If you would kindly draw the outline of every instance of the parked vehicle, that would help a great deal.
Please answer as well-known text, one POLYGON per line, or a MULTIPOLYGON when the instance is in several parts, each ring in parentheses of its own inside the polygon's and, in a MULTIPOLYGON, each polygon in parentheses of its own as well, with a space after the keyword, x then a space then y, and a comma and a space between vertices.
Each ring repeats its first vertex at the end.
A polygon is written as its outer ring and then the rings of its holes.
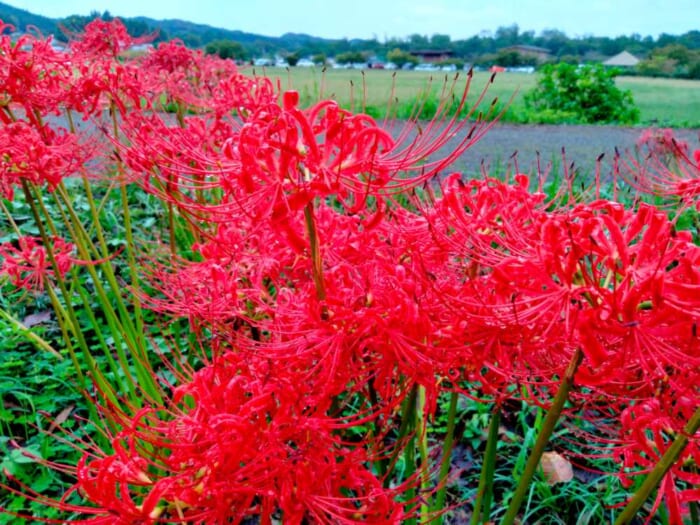
POLYGON ((418 64, 415 68, 416 71, 439 71, 440 69, 439 67, 433 64, 423 63, 422 64, 418 64))

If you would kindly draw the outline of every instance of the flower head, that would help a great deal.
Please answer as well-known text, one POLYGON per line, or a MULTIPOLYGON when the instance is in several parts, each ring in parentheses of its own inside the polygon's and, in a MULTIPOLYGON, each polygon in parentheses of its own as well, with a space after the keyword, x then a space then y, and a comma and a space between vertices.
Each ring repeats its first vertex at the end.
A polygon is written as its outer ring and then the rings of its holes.
POLYGON ((52 264, 46 248, 37 237, 22 237, 15 243, 6 243, 0 244, 0 275, 6 275, 14 286, 32 291, 43 291, 47 281, 52 279, 56 275, 63 277, 77 261, 73 256, 75 246, 58 237, 52 237, 51 249, 56 265, 52 264))

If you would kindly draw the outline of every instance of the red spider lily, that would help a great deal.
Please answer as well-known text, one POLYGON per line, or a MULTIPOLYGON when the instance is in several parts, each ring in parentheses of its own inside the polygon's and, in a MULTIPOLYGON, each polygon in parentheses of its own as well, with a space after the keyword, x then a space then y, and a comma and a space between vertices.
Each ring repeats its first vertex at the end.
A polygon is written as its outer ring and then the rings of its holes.
POLYGON ((77 480, 70 493, 85 499, 85 504, 43 501, 60 509, 94 517, 75 521, 85 523, 216 523, 240 523, 246 518, 259 517, 261 523, 271 523, 273 518, 281 516, 285 523, 354 524, 364 523, 399 524, 405 517, 404 504, 396 502, 396 495, 404 488, 388 489, 366 466, 370 459, 360 443, 344 443, 335 431, 338 422, 323 414, 327 407, 320 406, 308 388, 301 389, 281 367, 271 367, 268 360, 224 352, 212 363, 182 381, 170 402, 163 406, 143 409, 130 416, 115 405, 107 408, 122 425, 122 430, 112 435, 112 451, 102 451, 94 444, 84 442, 85 456, 74 471, 77 480))
MULTIPOLYGON (((651 399, 627 408, 622 414, 620 421, 622 425, 620 443, 615 450, 615 455, 621 463, 621 479, 626 486, 632 486, 634 476, 643 475, 653 468, 670 445, 675 434, 682 431, 683 426, 697 408, 697 403, 693 399, 697 397, 697 390, 691 391, 674 399, 667 394, 657 399, 651 399)), ((700 482, 700 475, 687 467, 700 462, 700 432, 690 438, 689 442, 671 469, 664 477, 658 489, 655 501, 650 513, 650 520, 663 501, 669 513, 669 524, 676 525, 683 525, 683 504, 700 501, 700 491, 696 488, 700 482)), ((698 376, 687 378, 697 386, 698 376)))
POLYGON ((700 303, 695 299, 698 277, 694 267, 700 253, 687 234, 676 233, 667 217, 648 206, 641 206, 637 212, 625 211, 620 205, 603 201, 551 213, 537 208, 538 197, 524 194, 509 206, 497 204, 504 185, 471 183, 471 192, 448 185, 432 220, 434 237, 456 256, 455 266, 464 274, 464 287, 445 293, 453 307, 458 305, 470 332, 469 341, 481 341, 496 350, 509 340, 513 359, 495 358, 492 366, 508 368, 520 360, 519 371, 545 378, 561 371, 578 345, 587 357, 577 375, 577 383, 605 389, 611 393, 646 384, 650 379, 699 364, 697 357, 698 341, 693 328, 700 318, 700 303))
POLYGON ((303 223, 292 224, 295 232, 276 227, 277 223, 242 220, 236 225, 220 225, 211 240, 198 247, 205 261, 185 264, 174 272, 157 271, 151 280, 159 295, 145 300, 147 305, 162 313, 187 317, 195 327, 203 324, 214 330, 217 335, 255 354, 283 360, 289 370, 302 375, 329 396, 339 395, 351 381, 361 389, 372 379, 388 405, 394 406, 406 392, 403 377, 426 386, 435 398, 435 369, 446 368, 444 352, 439 345, 438 324, 443 307, 432 291, 433 285, 425 280, 421 259, 412 252, 417 249, 402 241, 401 232, 413 227, 412 220, 423 224, 416 237, 426 236, 425 223, 416 215, 406 214, 399 225, 381 223, 369 229, 359 216, 346 217, 323 205, 317 209, 318 234, 324 239, 322 258, 328 286, 326 297, 319 300, 311 275, 311 258, 304 248, 303 223), (235 326, 243 327, 249 338, 244 340, 235 326))
POLYGON ((195 190, 205 191, 220 187, 228 188, 228 181, 212 180, 210 161, 231 138, 237 134, 239 126, 236 122, 197 116, 185 118, 183 127, 173 120, 167 122, 158 115, 136 112, 132 112, 124 117, 120 130, 129 145, 125 147, 117 138, 113 138, 115 146, 119 148, 120 154, 129 170, 128 177, 141 185, 150 193, 184 207, 195 206, 199 201, 195 190))
MULTIPOLYGON (((89 55, 85 57, 72 55, 76 62, 73 67, 74 75, 70 83, 70 88, 65 98, 65 108, 81 113, 84 120, 93 117, 100 117, 102 112, 113 107, 123 115, 127 113, 127 108, 140 107, 148 93, 145 89, 143 79, 134 61, 121 62, 108 56, 93 56, 89 55)), ((105 128, 111 130, 113 124, 111 120, 105 128)))
POLYGON ((68 33, 71 38, 70 47, 71 52, 77 57, 104 57, 115 58, 135 45, 147 43, 153 40, 153 35, 135 38, 130 35, 122 22, 118 19, 107 21, 97 18, 88 23, 80 33, 68 33))
POLYGON ((51 280, 57 273, 62 277, 68 272, 73 265, 81 262, 71 256, 76 247, 60 238, 53 236, 51 248, 56 262, 55 268, 51 263, 46 248, 37 237, 22 237, 16 242, 17 246, 12 243, 6 243, 0 244, 0 258, 3 262, 0 266, 0 275, 7 275, 10 281, 14 286, 31 291, 43 291, 47 280, 51 280))
MULTIPOLYGON (((70 88, 65 98, 65 107, 82 113, 85 119, 91 116, 98 116, 102 110, 117 108, 122 115, 127 114, 127 108, 140 108, 144 102, 161 95, 149 93, 147 80, 135 60, 122 60, 121 55, 132 46, 149 42, 153 39, 153 35, 134 38, 130 36, 122 22, 117 19, 107 22, 100 19, 96 19, 86 25, 82 33, 70 33, 70 43, 71 71, 70 88)), ((111 121, 106 129, 112 129, 111 121)))
POLYGON ((161 43, 155 48, 147 52, 139 61, 140 73, 144 75, 144 82, 146 89, 151 90, 156 101, 163 93, 167 98, 167 102, 174 102, 183 106, 179 109, 211 111, 219 118, 234 111, 243 116, 260 106, 274 102, 277 96, 270 80, 265 78, 253 78, 241 74, 233 61, 221 59, 215 56, 203 55, 201 51, 190 50, 180 43, 174 42, 161 43))
POLYGON ((0 118, 6 125, 13 119, 10 113, 14 105, 23 108, 24 117, 38 127, 42 126, 37 117, 51 113, 57 113, 63 100, 71 73, 70 64, 66 55, 53 49, 51 38, 41 39, 26 34, 14 40, 10 35, 12 27, 0 22, 0 97, 3 109, 0 113, 0 118))
POLYGON ((687 155, 689 150, 688 143, 677 139, 674 135, 673 130, 668 127, 663 129, 648 129, 643 132, 637 142, 637 147, 641 149, 645 149, 649 154, 657 156, 676 157, 680 155, 687 155))
MULTIPOLYGON (((258 105, 246 113, 242 123, 233 123, 231 137, 218 151, 203 151, 194 140, 185 147, 172 148, 171 137, 175 132, 159 137, 151 135, 148 141, 132 140, 122 156, 136 160, 136 168, 154 158, 170 168, 166 173, 152 173, 161 179, 158 187, 165 188, 170 200, 190 214, 219 214, 244 213, 252 216, 271 215, 281 219, 303 208, 317 197, 335 196, 350 213, 364 212, 369 197, 384 199, 386 195, 413 187, 431 178, 479 139, 491 124, 480 122, 473 124, 455 117, 449 119, 441 114, 416 134, 410 135, 417 127, 413 122, 395 138, 367 115, 356 115, 339 108, 334 101, 323 101, 306 110, 297 108, 298 96, 297 92, 286 92, 281 106, 267 102, 264 97, 256 98, 258 105), (198 191, 208 191, 214 188, 225 190, 217 203, 206 205, 192 195, 198 191), (445 156, 432 160, 448 140, 461 135, 461 142, 445 156)), ((459 108, 465 104, 466 88, 459 108)), ((253 86, 256 93, 261 90, 253 86)))
POLYGON ((681 206, 698 205, 698 196, 700 196, 700 150, 694 150, 691 156, 687 143, 677 140, 670 131, 665 129, 661 141, 650 139, 645 143, 648 149, 647 157, 641 161, 633 158, 619 159, 618 168, 623 179, 634 188, 643 193, 670 199, 674 202, 680 201, 681 206))
POLYGON ((89 158, 89 153, 86 147, 79 143, 77 136, 60 128, 56 131, 46 125, 38 129, 22 120, 4 125, 0 131, 0 195, 8 199, 13 199, 14 187, 24 180, 37 185, 46 184, 51 192, 65 178, 80 169, 89 158))

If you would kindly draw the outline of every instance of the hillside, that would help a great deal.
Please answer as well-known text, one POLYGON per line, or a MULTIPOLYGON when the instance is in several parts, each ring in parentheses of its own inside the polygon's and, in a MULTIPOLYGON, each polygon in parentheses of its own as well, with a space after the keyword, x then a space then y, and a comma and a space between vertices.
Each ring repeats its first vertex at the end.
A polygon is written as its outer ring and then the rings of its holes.
MULTIPOLYGON (((200 47, 217 40, 234 40, 252 49, 260 49, 268 52, 282 50, 293 52, 302 48, 316 45, 329 46, 335 41, 303 34, 287 33, 279 37, 272 37, 236 30, 232 30, 175 19, 157 20, 147 17, 121 18, 132 34, 139 36, 145 33, 159 33, 159 40, 172 39, 179 39, 189 46, 200 47)), ((61 40, 65 39, 60 30, 62 25, 76 30, 93 16, 73 15, 64 19, 54 19, 34 14, 28 11, 0 2, 0 19, 14 26, 20 31, 26 31, 28 27, 35 26, 42 34, 54 34, 57 39, 61 40)))
POLYGON ((35 27, 43 34, 54 34, 57 30, 57 20, 39 15, 34 14, 28 11, 11 6, 0 2, 0 19, 5 23, 10 24, 21 31, 26 31, 28 27, 35 27))
MULTIPOLYGON (((626 73, 647 76, 700 79, 700 30, 692 30, 680 35, 662 33, 656 38, 635 33, 613 37, 589 35, 570 37, 556 29, 546 29, 537 34, 533 31, 521 31, 517 24, 479 33, 466 39, 452 40, 450 36, 441 34, 425 35, 415 33, 408 36, 380 39, 328 39, 292 32, 279 36, 268 36, 176 19, 159 20, 145 17, 120 17, 128 32, 134 36, 154 35, 155 41, 178 39, 190 48, 208 48, 208 52, 218 52, 234 41, 239 45, 238 60, 246 60, 277 55, 295 59, 309 57, 320 63, 330 57, 341 63, 364 63, 375 59, 391 61, 399 67, 416 61, 436 59, 434 53, 439 50, 443 65, 451 65, 460 69, 466 64, 486 68, 496 65, 500 67, 531 67, 546 63, 597 63, 624 51, 641 60, 636 69, 629 69, 626 73), (425 52, 433 52, 429 59, 425 52), (530 52, 537 47, 537 53, 530 52)), ((43 34, 53 34, 56 40, 67 40, 62 28, 78 34, 89 21, 98 16, 108 21, 114 17, 109 12, 72 15, 62 19, 54 19, 38 15, 0 2, 0 18, 25 32, 28 26, 35 26, 43 34)))

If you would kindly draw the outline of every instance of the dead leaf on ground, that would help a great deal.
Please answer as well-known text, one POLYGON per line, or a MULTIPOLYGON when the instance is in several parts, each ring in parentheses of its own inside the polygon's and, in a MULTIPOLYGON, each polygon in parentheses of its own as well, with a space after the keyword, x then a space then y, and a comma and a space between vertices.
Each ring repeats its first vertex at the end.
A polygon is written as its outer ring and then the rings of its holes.
POLYGON ((49 427, 48 432, 49 434, 66 421, 71 413, 75 407, 75 405, 70 405, 65 408, 54 418, 49 427))
POLYGON ((550 486, 557 483, 568 482, 573 479, 573 471, 571 463, 561 455, 556 452, 544 452, 540 462, 545 478, 550 486))
POLYGON ((51 320, 51 311, 44 311, 28 315, 24 318, 22 322, 25 327, 30 328, 36 325, 48 322, 51 320))

